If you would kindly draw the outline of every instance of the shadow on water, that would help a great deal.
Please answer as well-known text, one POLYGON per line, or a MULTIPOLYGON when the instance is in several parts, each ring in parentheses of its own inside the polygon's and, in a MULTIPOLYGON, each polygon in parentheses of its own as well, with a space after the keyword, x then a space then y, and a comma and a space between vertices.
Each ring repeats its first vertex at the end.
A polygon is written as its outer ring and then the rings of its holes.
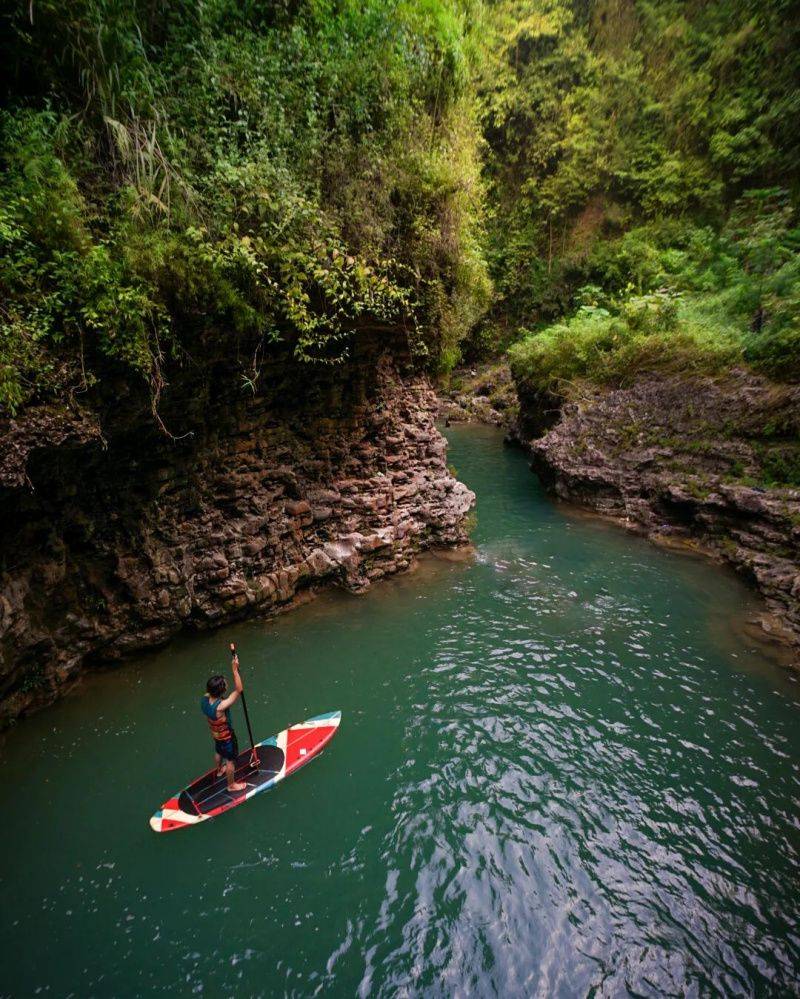
POLYGON ((793 991, 800 969, 797 902, 800 731, 796 682, 730 625, 752 613, 753 598, 736 579, 703 562, 664 552, 605 524, 569 517, 542 492, 520 453, 500 449, 497 433, 480 427, 449 430, 452 464, 479 497, 474 553, 466 559, 423 558, 417 572, 377 586, 363 597, 332 592, 284 617, 177 640, 168 648, 87 680, 73 696, 19 726, 2 748, 5 847, 0 877, 5 900, 0 925, 13 957, 0 969, 0 994, 123 995, 168 991, 264 995, 468 995, 770 994, 793 991), (324 756, 276 789, 209 824, 157 837, 146 824, 155 805, 206 767, 211 749, 197 703, 207 676, 222 666, 230 639, 239 645, 257 737, 324 710, 342 709, 342 727, 324 756))

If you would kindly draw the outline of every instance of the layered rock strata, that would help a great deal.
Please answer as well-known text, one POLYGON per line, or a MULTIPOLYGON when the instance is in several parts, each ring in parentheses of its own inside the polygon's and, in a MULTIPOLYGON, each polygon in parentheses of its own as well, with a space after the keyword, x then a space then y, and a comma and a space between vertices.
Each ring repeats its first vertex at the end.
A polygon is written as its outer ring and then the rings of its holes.
POLYGON ((440 418, 446 422, 478 422, 509 429, 516 425, 519 413, 516 389, 508 366, 503 362, 459 369, 452 373, 448 386, 440 388, 440 418))
POLYGON ((194 426, 192 434, 176 442, 153 430, 152 421, 106 418, 75 409, 33 410, 6 424, 0 474, 2 522, 2 573, 0 577, 0 723, 55 698, 84 669, 164 642, 182 628, 206 628, 249 615, 281 610, 321 586, 337 584, 359 592, 383 576, 408 568, 419 550, 465 542, 464 519, 475 497, 447 471, 446 442, 433 425, 436 399, 424 377, 401 377, 393 360, 381 355, 344 370, 332 369, 300 378, 277 365, 260 394, 231 403, 207 380, 172 409, 172 423, 194 426))
POLYGON ((762 484, 770 469, 789 466, 797 454, 800 389, 773 385, 744 373, 720 379, 649 378, 620 391, 587 389, 582 398, 564 404, 557 424, 542 436, 526 442, 535 472, 561 497, 625 522, 628 526, 656 539, 687 541, 735 567, 757 586, 772 613, 760 622, 776 639, 788 641, 800 650, 800 489, 762 484))

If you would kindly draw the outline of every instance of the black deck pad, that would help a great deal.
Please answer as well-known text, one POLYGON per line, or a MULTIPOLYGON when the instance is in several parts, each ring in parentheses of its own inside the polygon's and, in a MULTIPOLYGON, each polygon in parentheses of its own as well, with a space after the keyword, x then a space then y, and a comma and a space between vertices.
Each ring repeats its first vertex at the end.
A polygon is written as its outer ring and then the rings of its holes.
MULTIPOLYGON (((231 801, 236 795, 228 792, 226 776, 217 777, 215 772, 211 771, 180 793, 179 806, 182 811, 192 814, 210 812, 231 801)), ((272 780, 281 770, 284 760, 284 752, 276 746, 267 745, 256 747, 260 766, 256 770, 251 764, 252 749, 245 749, 238 755, 235 766, 235 781, 247 783, 249 791, 272 780)))

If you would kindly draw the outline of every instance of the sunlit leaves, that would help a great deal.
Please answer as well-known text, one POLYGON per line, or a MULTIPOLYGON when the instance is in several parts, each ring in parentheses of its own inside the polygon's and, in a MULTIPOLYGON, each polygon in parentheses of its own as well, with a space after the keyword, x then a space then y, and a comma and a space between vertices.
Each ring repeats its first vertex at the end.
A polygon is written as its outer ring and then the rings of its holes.
MULTIPOLYGON (((468 69, 470 4, 455 0, 304 1, 290 5, 250 5, 224 0, 143 10, 121 0, 83 0, 63 5, 44 0, 12 17, 10 40, 2 43, 22 82, 3 121, 0 213, 2 324, 0 406, 13 407, 101 376, 110 361, 141 375, 158 397, 166 365, 192 354, 192 337, 210 338, 238 359, 244 342, 254 362, 277 341, 301 363, 341 363, 362 330, 392 330, 415 356, 454 363, 459 339, 487 303, 487 285, 480 241, 482 201, 468 69)), ((246 377, 252 387, 259 376, 248 367, 246 377)))

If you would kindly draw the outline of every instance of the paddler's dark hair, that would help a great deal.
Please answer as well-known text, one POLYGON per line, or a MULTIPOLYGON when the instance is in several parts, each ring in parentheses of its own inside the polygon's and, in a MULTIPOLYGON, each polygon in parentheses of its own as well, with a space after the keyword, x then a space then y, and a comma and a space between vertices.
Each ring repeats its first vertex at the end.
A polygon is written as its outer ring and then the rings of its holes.
POLYGON ((207 689, 208 693, 215 697, 220 696, 224 693, 226 686, 226 679, 221 675, 217 674, 210 678, 207 683, 207 689))

